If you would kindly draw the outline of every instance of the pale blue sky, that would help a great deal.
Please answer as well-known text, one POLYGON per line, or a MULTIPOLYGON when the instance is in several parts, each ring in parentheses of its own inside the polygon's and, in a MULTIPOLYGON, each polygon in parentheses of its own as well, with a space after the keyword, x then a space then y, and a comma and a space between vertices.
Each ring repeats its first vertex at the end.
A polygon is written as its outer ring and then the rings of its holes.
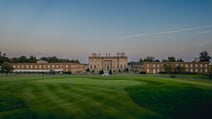
POLYGON ((55 56, 63 58, 78 59, 82 62, 87 62, 88 56, 93 52, 100 53, 104 56, 107 51, 115 55, 116 52, 124 52, 129 56, 129 60, 137 60, 141 57, 154 56, 157 58, 162 59, 172 56, 181 57, 188 61, 198 56, 199 52, 206 49, 211 55, 212 51, 212 0, 0 0, 0 50, 7 53, 9 57, 25 55, 28 56, 33 55, 38 57, 45 56, 55 56))

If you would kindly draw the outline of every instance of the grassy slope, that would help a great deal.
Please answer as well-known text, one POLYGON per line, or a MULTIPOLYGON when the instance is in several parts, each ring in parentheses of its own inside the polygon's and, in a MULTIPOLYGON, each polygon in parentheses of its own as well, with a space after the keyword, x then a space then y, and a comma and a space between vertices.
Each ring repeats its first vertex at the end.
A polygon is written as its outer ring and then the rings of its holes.
POLYGON ((178 79, 160 78, 150 77, 152 76, 138 80, 149 82, 151 85, 138 86, 125 89, 129 92, 129 93, 133 100, 141 106, 144 107, 148 108, 161 114, 167 115, 167 116, 171 118, 182 119, 202 119, 202 118, 206 119, 210 119, 212 116, 211 117, 212 97, 212 82, 207 80, 186 80, 178 79))
POLYGON ((98 76, 90 77, 84 76, 78 77, 80 76, 48 77, 30 77, 28 76, 8 77, 0 76, 0 118, 33 118, 37 119, 42 118, 93 118, 134 118, 142 118, 146 119, 151 118, 197 118, 201 113, 201 117, 210 115, 212 94, 212 82, 199 80, 197 81, 191 80, 171 79, 158 77, 146 76, 120 76, 104 77, 98 76))
POLYGON ((8 78, 6 79, 1 79, 0 82, 1 91, 5 96, 0 96, 1 104, 0 102, 0 107, 5 107, 0 110, 0 118, 51 118, 82 118, 86 119, 91 118, 153 118, 160 117, 160 115, 145 108, 141 107, 134 103, 123 88, 130 86, 139 85, 144 85, 143 82, 138 81, 122 80, 105 80, 103 81, 95 79, 89 79, 93 77, 89 77, 52 77, 0 77, 3 78, 8 78))

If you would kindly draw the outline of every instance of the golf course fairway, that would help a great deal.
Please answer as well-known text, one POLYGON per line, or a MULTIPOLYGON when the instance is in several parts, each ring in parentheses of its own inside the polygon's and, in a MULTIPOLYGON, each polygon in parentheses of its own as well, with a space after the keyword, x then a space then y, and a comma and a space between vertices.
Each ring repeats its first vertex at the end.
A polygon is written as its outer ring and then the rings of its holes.
POLYGON ((78 76, 70 75, 48 76, 30 76, 32 75, 22 76, 21 75, 5 76, 1 75, 0 78, 0 119, 68 119, 92 119, 96 118, 101 119, 200 119, 200 118, 204 119, 211 118, 212 98, 212 81, 204 79, 190 79, 161 77, 152 75, 113 76, 78 76))

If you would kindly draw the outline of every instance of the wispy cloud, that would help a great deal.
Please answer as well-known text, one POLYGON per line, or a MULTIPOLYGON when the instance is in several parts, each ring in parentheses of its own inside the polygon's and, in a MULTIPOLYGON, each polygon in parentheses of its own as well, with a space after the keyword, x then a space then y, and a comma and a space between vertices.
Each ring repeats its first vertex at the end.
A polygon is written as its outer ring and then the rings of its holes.
POLYGON ((200 34, 207 34, 211 32, 212 31, 206 30, 208 31, 203 31, 197 32, 200 34))
POLYGON ((160 34, 158 35, 163 34, 169 34, 181 32, 195 30, 192 28, 186 28, 184 29, 180 29, 167 31, 159 32, 154 33, 156 34, 160 34))
POLYGON ((149 34, 133 34, 135 35, 130 35, 119 38, 122 39, 128 39, 133 38, 142 37, 147 35, 149 34))
MULTIPOLYGON (((212 27, 212 23, 211 25, 199 26, 195 27, 185 28, 180 29, 170 30, 158 32, 149 33, 143 34, 144 33, 138 34, 136 34, 122 37, 121 39, 125 39, 138 38, 146 36, 158 35, 162 35, 171 34, 182 32, 191 31, 200 29, 212 27)), ((198 33, 202 34, 205 34, 211 32, 209 31, 203 31, 198 33)))

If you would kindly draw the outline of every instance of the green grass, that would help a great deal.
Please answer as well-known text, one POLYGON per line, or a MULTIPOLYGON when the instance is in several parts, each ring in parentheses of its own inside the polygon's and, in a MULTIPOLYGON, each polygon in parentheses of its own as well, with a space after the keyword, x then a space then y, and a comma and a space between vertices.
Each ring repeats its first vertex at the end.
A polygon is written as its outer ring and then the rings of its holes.
POLYGON ((128 76, 123 76, 49 76, 0 76, 0 118, 3 119, 7 118, 10 119, 44 119, 42 118, 56 119, 60 118, 65 119, 75 118, 80 119, 91 119, 95 118, 104 119, 168 119, 199 119, 201 118, 208 119, 212 118, 211 114, 212 102, 212 81, 200 76, 195 76, 199 79, 190 79, 188 75, 178 77, 175 79, 171 79, 164 76, 147 75, 139 76, 128 76))

